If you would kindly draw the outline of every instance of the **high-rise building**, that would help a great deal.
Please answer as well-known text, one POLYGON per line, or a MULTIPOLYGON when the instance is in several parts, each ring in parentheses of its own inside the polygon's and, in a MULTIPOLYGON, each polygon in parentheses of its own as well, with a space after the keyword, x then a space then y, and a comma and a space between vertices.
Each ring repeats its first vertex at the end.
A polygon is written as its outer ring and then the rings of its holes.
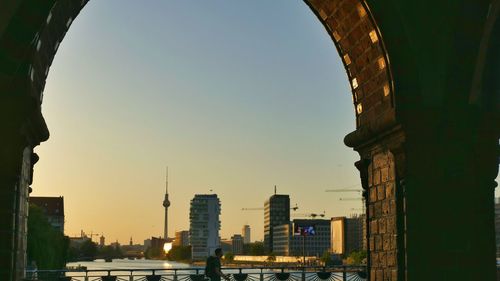
POLYGON ((174 246, 188 246, 189 244, 189 231, 179 231, 175 232, 175 239, 173 243, 174 246))
POLYGON ((219 247, 220 243, 220 235, 219 237, 220 223, 219 216, 221 211, 221 207, 219 199, 216 194, 211 194, 207 195, 197 195, 191 200, 190 213, 190 229, 189 238, 192 251, 192 260, 203 260, 214 252, 215 249, 219 247))
POLYGON ((242 229, 242 233, 243 239, 244 244, 248 244, 251 243, 251 230, 249 225, 244 225, 242 229))
POLYGON ((239 255, 243 254, 244 240, 242 235, 238 234, 234 234, 231 238, 232 246, 232 253, 235 255, 239 255))
POLYGON ((290 222, 290 200, 289 195, 279 195, 275 193, 265 202, 264 207, 264 247, 267 253, 273 252, 273 227, 280 225, 287 224, 290 222))
POLYGON ((320 256, 325 252, 330 250, 330 245, 331 241, 330 236, 330 220, 314 219, 295 219, 292 223, 276 226, 273 229, 273 251, 276 255, 295 256, 301 256, 305 254, 307 256, 320 256), (300 228, 304 228, 307 227, 313 227, 315 233, 304 236, 299 235, 294 233, 294 229, 300 228))
POLYGON ((363 250, 367 243, 363 241, 367 238, 362 234, 365 232, 364 227, 365 221, 364 216, 359 216, 357 217, 348 218, 344 217, 335 217, 331 219, 331 249, 332 253, 344 255, 349 255, 352 251, 356 251, 363 250))
POLYGON ((49 222, 54 228, 58 230, 62 233, 64 233, 64 199, 61 195, 61 197, 30 197, 29 200, 30 204, 33 204, 41 208, 43 212, 46 216, 49 222))
POLYGON ((167 167, 166 174, 166 189, 163 205, 165 209, 164 224, 164 235, 163 237, 164 239, 168 239, 168 209, 170 205, 168 190, 168 169, 167 167))

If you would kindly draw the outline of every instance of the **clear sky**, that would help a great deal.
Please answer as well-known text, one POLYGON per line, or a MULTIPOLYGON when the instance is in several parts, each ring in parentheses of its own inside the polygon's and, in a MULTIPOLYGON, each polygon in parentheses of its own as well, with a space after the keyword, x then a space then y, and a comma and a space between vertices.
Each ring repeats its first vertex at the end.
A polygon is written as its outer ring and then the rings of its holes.
POLYGON ((116 240, 126 244, 132 236, 137 243, 153 235, 161 235, 163 227, 163 198, 165 186, 165 165, 170 167, 170 237, 176 231, 189 229, 189 201, 196 193, 209 193, 212 188, 222 202, 222 238, 241 232, 243 224, 251 224, 252 240, 263 238, 263 211, 241 211, 241 207, 261 207, 277 185, 279 193, 290 194, 292 204, 299 204, 298 213, 325 212, 328 217, 352 214, 362 205, 360 201, 340 202, 338 197, 357 197, 357 194, 324 193, 324 189, 359 184, 359 176, 353 164, 358 158, 358 154, 343 144, 343 137, 355 129, 354 110, 346 74, 332 41, 322 25, 302 1, 281 0, 225 1, 156 1, 92 0, 76 19, 62 43, 49 73, 42 109, 51 133, 50 139, 35 149, 41 158, 35 168, 33 196, 65 196, 66 234, 73 236, 83 231, 104 234, 108 243, 116 240))

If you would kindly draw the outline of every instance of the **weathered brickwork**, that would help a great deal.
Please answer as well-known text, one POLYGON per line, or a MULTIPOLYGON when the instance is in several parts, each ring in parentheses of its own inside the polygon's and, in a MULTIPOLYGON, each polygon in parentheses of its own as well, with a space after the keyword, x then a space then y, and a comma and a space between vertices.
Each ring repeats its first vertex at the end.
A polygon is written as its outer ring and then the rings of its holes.
POLYGON ((395 114, 392 78, 388 55, 385 49, 382 36, 368 8, 366 2, 357 0, 335 0, 329 1, 310 0, 306 1, 324 25, 336 46, 345 67, 351 86, 353 100, 356 117, 357 130, 350 134, 348 144, 356 149, 364 159, 370 159, 368 167, 362 165, 361 169, 362 177, 368 177, 368 183, 364 187, 367 192, 367 224, 368 236, 367 240, 369 275, 371 280, 380 281, 384 280, 396 281, 398 277, 398 251, 396 215, 395 176, 395 164, 394 156, 389 152, 380 152, 380 147, 365 146, 369 139, 374 137, 374 133, 386 130, 394 124, 395 114))
POLYGON ((335 0, 331 1, 309 0, 307 2, 322 22, 335 43, 345 67, 351 86, 358 128, 367 128, 376 127, 388 120, 394 120, 393 89, 388 57, 384 47, 382 37, 364 1, 354 0, 335 0))
POLYGON ((32 150, 30 147, 26 147, 23 152, 23 159, 21 171, 21 176, 17 186, 17 196, 16 203, 17 207, 16 224, 17 231, 19 234, 16 238, 17 247, 16 256, 16 261, 19 265, 16 274, 18 281, 25 277, 24 266, 27 260, 26 252, 27 250, 27 225, 29 205, 28 201, 29 195, 29 186, 32 181, 32 150))
POLYGON ((396 215, 396 174, 394 157, 392 153, 388 151, 386 152, 379 152, 373 155, 371 163, 368 167, 368 214, 369 232, 368 247, 370 254, 370 276, 372 281, 393 281, 397 280, 397 238, 396 215))
POLYGON ((51 65, 57 51, 62 41, 71 25, 81 10, 89 0, 84 0, 80 1, 58 1, 51 9, 43 24, 43 28, 37 33, 31 51, 31 63, 27 68, 31 95, 41 104, 43 100, 43 92, 47 76, 51 65))

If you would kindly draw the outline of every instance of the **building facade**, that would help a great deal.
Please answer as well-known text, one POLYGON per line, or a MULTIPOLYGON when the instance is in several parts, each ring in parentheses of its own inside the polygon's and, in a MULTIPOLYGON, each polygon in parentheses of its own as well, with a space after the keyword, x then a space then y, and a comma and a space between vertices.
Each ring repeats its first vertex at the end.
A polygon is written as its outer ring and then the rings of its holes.
POLYGON ((220 235, 219 237, 220 223, 219 217, 221 210, 221 206, 220 201, 216 194, 211 194, 207 195, 197 195, 191 200, 190 213, 190 221, 189 240, 190 242, 193 260, 205 260, 209 255, 213 254, 214 250, 220 246, 220 235))
POLYGON ((331 219, 331 252, 337 254, 344 255, 348 255, 353 251, 357 251, 365 249, 366 245, 365 226, 365 221, 364 216, 359 216, 350 218, 342 217, 335 217, 331 219))
POLYGON ((239 234, 236 234, 231 237, 232 247, 232 253, 235 255, 239 255, 243 254, 244 240, 243 236, 239 234))
POLYGON ((175 240, 173 241, 173 245, 176 246, 189 246, 189 231, 185 231, 179 231, 175 232, 175 240))
POLYGON ((273 253, 274 253, 279 256, 289 256, 290 254, 290 244, 291 236, 293 235, 292 230, 292 226, 291 222, 286 224, 280 225, 273 227, 273 253))
POLYGON ((244 225, 242 229, 242 233, 243 239, 244 244, 248 244, 251 243, 251 230, 249 225, 244 225))
POLYGON ((313 219, 297 219, 290 223, 274 227, 273 230, 273 251, 276 255, 293 256, 315 256, 320 257, 324 252, 328 252, 331 247, 331 225, 329 220, 313 219), (313 226, 315 234, 311 235, 299 235, 294 233, 294 229, 301 227, 308 227, 313 226))
POLYGON ((273 244, 273 228, 279 225, 288 224, 290 221, 290 200, 289 195, 280 195, 274 194, 265 202, 264 207, 264 247, 266 252, 269 253, 274 251, 273 244))
POLYGON ((35 205, 42 209, 48 220, 51 225, 62 233, 64 233, 64 199, 61 195, 60 197, 29 197, 29 203, 35 205))

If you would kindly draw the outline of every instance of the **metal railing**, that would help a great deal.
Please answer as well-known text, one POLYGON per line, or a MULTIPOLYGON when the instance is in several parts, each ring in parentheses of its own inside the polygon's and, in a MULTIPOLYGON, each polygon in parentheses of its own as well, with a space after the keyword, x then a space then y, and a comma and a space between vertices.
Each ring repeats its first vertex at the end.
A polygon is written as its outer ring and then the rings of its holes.
MULTIPOLYGON (((204 274, 204 268, 172 268, 168 269, 105 269, 99 270, 95 269, 91 270, 39 270, 26 272, 27 280, 50 281, 211 281, 204 274)), ((222 272, 230 276, 231 281, 360 281, 367 280, 366 267, 362 266, 337 266, 333 267, 228 267, 222 268, 222 272)))

